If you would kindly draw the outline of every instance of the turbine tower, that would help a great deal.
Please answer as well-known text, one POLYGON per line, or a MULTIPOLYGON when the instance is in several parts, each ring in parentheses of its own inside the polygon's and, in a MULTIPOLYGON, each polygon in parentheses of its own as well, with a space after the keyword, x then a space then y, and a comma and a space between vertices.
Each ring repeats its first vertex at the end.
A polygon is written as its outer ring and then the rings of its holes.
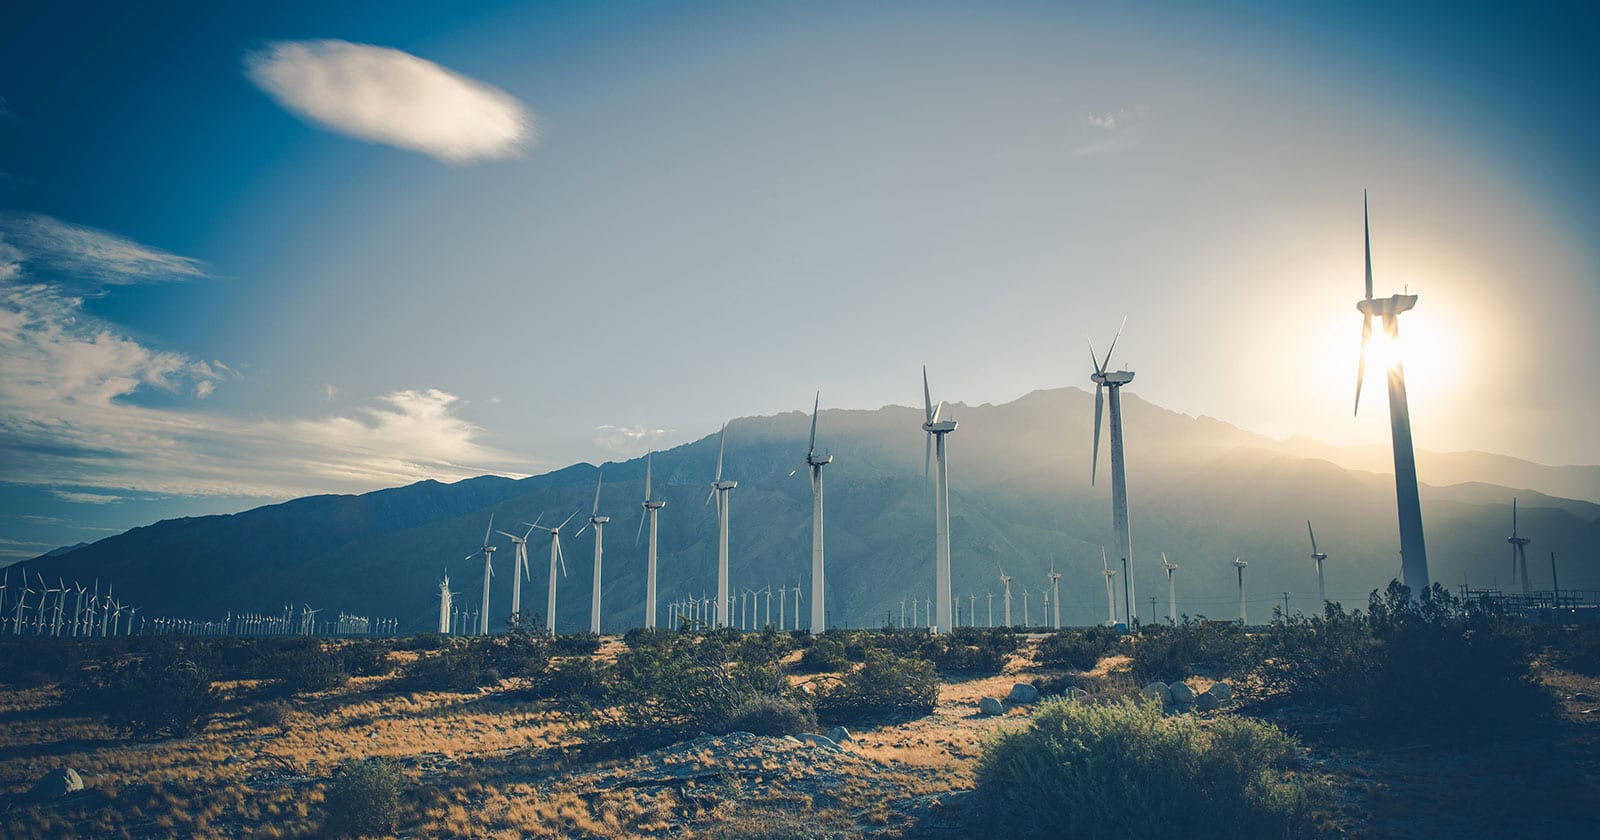
POLYGON ((483 546, 476 552, 468 555, 465 559, 470 560, 481 553, 485 560, 482 593, 482 607, 479 614, 479 634, 488 635, 490 583, 493 574, 492 565, 492 556, 496 548, 488 543, 492 532, 493 514, 492 512, 486 531, 483 546))
POLYGON ((439 587, 440 608, 438 620, 438 632, 442 635, 448 635, 450 631, 450 621, 452 601, 452 594, 449 588, 449 579, 447 569, 439 587))
POLYGON ((1004 627, 1009 628, 1012 626, 1011 606, 1012 600, 1010 584, 1013 578, 1005 574, 1002 567, 1000 570, 1000 579, 1002 583, 1004 591, 1003 596, 1003 609, 1004 627))
POLYGON ((731 603, 729 561, 729 493, 738 486, 736 481, 723 481, 722 474, 726 427, 726 422, 719 433, 719 447, 714 481, 710 485, 711 489, 707 499, 707 504, 716 497, 719 534, 718 543, 718 585, 714 628, 729 627, 731 603))
POLYGON ((1050 589, 1047 598, 1050 603, 1052 630, 1060 630, 1060 598, 1059 581, 1062 575, 1054 570, 1052 559, 1051 570, 1048 575, 1050 582, 1050 589))
POLYGON ((1315 539, 1310 520, 1307 520, 1308 532, 1312 548, 1312 557, 1316 566, 1318 581, 1319 600, 1326 604, 1327 600, 1325 593, 1323 561, 1327 559, 1328 555, 1319 551, 1315 539))
POLYGON ((521 615, 521 593, 522 583, 525 576, 531 583, 531 570, 529 566, 526 541, 533 529, 530 525, 528 529, 522 537, 503 531, 495 531, 513 542, 514 550, 514 557, 512 601, 512 614, 520 624, 525 617, 521 615))
MULTIPOLYGON (((1387 380, 1402 562, 1402 575, 1413 599, 1430 586, 1416 470, 1403 365, 1397 353, 1387 372, 1387 380)), ((1356 304, 1363 317, 1355 408, 1358 413, 1366 360, 1366 350, 1371 335, 1373 317, 1381 317, 1384 333, 1392 344, 1399 341, 1398 315, 1415 307, 1418 298, 1414 295, 1394 295, 1385 299, 1373 299, 1373 277, 1370 243, 1370 219, 1364 192, 1364 226, 1366 249, 1365 298, 1356 304)))
POLYGON ((804 464, 809 468, 813 493, 812 565, 811 590, 811 627, 823 627, 825 623, 824 507, 823 494, 823 467, 832 461, 832 455, 817 456, 815 452, 817 417, 820 398, 820 390, 814 401, 808 452, 804 464))
POLYGON ((937 451, 937 474, 935 491, 936 547, 936 617, 930 617, 930 625, 935 633, 952 629, 952 593, 948 477, 945 436, 958 428, 955 420, 942 420, 943 400, 935 407, 931 400, 926 370, 924 365, 925 422, 922 427, 928 435, 925 448, 925 474, 928 470, 931 453, 937 451))
POLYGON ((1116 623, 1114 589, 1113 582, 1116 572, 1110 566, 1103 546, 1102 553, 1104 570, 1103 574, 1105 578, 1108 598, 1108 619, 1107 626, 1114 627, 1116 623))
POLYGON ((1246 601, 1243 583, 1243 570, 1249 563, 1237 557, 1233 563, 1237 571, 1239 595, 1240 619, 1241 625, 1247 625, 1246 601))
MULTIPOLYGON (((657 513, 667 503, 663 500, 652 500, 651 495, 651 473, 653 453, 647 453, 646 473, 640 526, 641 530, 647 517, 649 522, 649 537, 647 557, 646 606, 645 627, 653 630, 656 626, 656 610, 657 592, 656 588, 657 570, 657 513)), ((636 532, 636 546, 640 533, 636 532)))
POLYGON ((1134 379, 1135 373, 1126 370, 1108 371, 1109 363, 1122 330, 1121 325, 1103 361, 1097 357, 1090 341, 1091 358, 1095 371, 1090 378, 1096 383, 1094 442, 1091 476, 1091 484, 1096 483, 1100 435, 1106 387, 1110 388, 1110 453, 1112 473, 1112 514, 1115 545, 1120 558, 1127 561, 1128 608, 1130 623, 1137 621, 1137 598, 1132 576, 1133 564, 1127 495, 1120 388, 1134 379))
POLYGON ((600 515, 597 510, 603 481, 603 473, 597 477, 597 486, 591 515, 586 523, 575 536, 579 536, 592 525, 595 531, 593 585, 592 584, 590 633, 597 636, 600 632, 601 595, 602 585, 603 526, 609 521, 609 517, 600 515))
POLYGON ((1178 566, 1169 562, 1163 551, 1162 553, 1162 563, 1169 580, 1169 624, 1175 626, 1177 613, 1175 603, 1175 592, 1174 573, 1178 566))
POLYGON ((1525 552, 1525 548, 1532 540, 1518 536, 1517 525, 1517 501, 1514 496, 1513 503, 1513 533, 1506 541, 1513 547, 1512 555, 1513 571, 1512 579, 1515 583, 1520 577, 1522 594, 1527 595, 1531 594, 1531 589, 1525 552))
POLYGON ((576 510, 558 526, 539 526, 537 517, 535 523, 522 523, 532 528, 548 532, 551 536, 549 580, 547 603, 546 628, 547 633, 554 637, 555 629, 556 587, 556 570, 559 561, 562 577, 567 576, 559 541, 560 530, 576 516, 576 510))

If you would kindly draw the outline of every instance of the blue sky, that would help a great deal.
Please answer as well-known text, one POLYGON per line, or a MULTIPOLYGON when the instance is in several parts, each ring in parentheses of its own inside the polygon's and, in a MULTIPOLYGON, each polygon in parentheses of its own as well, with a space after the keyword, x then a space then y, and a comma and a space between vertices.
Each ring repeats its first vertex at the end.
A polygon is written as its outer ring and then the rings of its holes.
POLYGON ((1082 336, 1102 342, 1129 315, 1119 352, 1148 400, 1277 436, 1301 434, 1349 445, 1388 441, 1378 393, 1358 420, 1349 417, 1361 276, 1360 191, 1371 189, 1377 289, 1422 295, 1404 327, 1418 445, 1435 450, 1484 449, 1550 463, 1600 463, 1596 436, 1600 209, 1600 17, 1590 4, 1550 4, 1532 11, 1487 5, 1003 4, 83 4, 20 2, 0 12, 0 561, 176 515, 233 510, 309 492, 353 492, 430 477, 534 473, 578 460, 603 461, 701 437, 727 417, 800 409, 817 387, 826 406, 913 404, 925 362, 940 393, 967 403, 1007 401, 1036 388, 1087 384, 1082 336))

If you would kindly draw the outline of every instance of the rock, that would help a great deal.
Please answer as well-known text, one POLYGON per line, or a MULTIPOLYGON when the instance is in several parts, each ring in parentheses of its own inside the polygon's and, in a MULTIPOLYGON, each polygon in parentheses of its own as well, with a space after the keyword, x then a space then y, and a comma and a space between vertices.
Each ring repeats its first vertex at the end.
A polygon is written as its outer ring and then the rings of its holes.
POLYGON ((1036 687, 1028 683, 1017 683, 1012 688, 1007 698, 1008 702, 1019 704, 1025 704, 1035 702, 1038 698, 1038 691, 1036 687))
POLYGON ((994 716, 1003 715, 1005 710, 1000 701, 995 698, 986 696, 981 698, 978 705, 981 713, 987 715, 994 716))
POLYGON ((1199 711, 1205 712, 1214 710, 1220 705, 1220 701, 1211 693, 1207 692, 1199 695, 1195 698, 1195 708, 1199 711))
POLYGON ((1077 702, 1083 702, 1088 699, 1089 694, 1085 689, 1074 687, 1069 690, 1067 697, 1071 700, 1077 702))
POLYGON ((1153 682, 1141 689, 1144 695, 1158 700, 1164 704, 1171 702, 1171 696, 1169 686, 1161 682, 1153 682))
POLYGON ((76 771, 69 767, 62 767, 48 773, 34 784, 29 793, 30 798, 43 799, 60 798, 84 789, 83 781, 76 771))
POLYGON ((840 751, 841 749, 837 743, 828 737, 822 735, 810 733, 803 733, 798 736, 803 742, 812 744, 815 747, 840 751))
POLYGON ((1195 691, 1185 683, 1181 682, 1175 682, 1169 685, 1169 691, 1172 702, 1180 704, 1189 704, 1195 702, 1195 691))
POLYGON ((1594 702, 1595 697, 1585 692, 1579 692, 1572 695, 1572 700, 1579 702, 1594 702))
POLYGON ((837 726, 829 733, 828 737, 836 743, 841 744, 853 740, 850 732, 844 726, 837 726))
POLYGON ((792 735, 784 735, 783 738, 786 741, 798 744, 801 743, 800 740, 792 735))
POLYGON ((1234 695, 1232 688, 1226 682, 1217 682, 1211 686, 1207 693, 1212 695, 1220 702, 1226 702, 1232 699, 1234 695))

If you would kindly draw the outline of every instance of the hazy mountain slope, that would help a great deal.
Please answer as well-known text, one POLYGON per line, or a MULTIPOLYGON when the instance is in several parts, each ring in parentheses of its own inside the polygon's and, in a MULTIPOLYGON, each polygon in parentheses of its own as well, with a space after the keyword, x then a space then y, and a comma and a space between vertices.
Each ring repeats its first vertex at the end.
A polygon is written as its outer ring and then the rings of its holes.
MULTIPOLYGON (((504 530, 544 513, 546 523, 580 510, 563 537, 568 575, 558 583, 558 623, 565 630, 587 627, 593 538, 576 534, 592 501, 596 468, 579 465, 519 481, 487 477, 446 485, 429 482, 357 496, 312 497, 232 515, 165 521, 29 564, 53 577, 114 580, 123 603, 143 603, 146 615, 219 616, 227 611, 278 611, 287 603, 401 618, 406 629, 425 629, 434 623, 438 577, 448 568, 460 604, 479 604, 483 562, 463 559, 479 546, 490 513, 504 530)), ((1355 604, 1398 572, 1392 478, 1273 450, 1271 441, 1221 423, 1168 411, 1124 395, 1138 610, 1166 612, 1160 551, 1177 563, 1180 610, 1225 618, 1238 614, 1232 558, 1244 556, 1252 618, 1265 618, 1288 590, 1295 608, 1313 609, 1317 589, 1304 520, 1313 518, 1327 562, 1329 596, 1355 604)), ((1051 562, 1062 572, 1064 619, 1079 624, 1103 619, 1107 610, 1099 549, 1110 542, 1109 464, 1103 451, 1098 484, 1089 484, 1093 395, 1074 389, 1035 392, 1006 405, 948 406, 961 427, 949 438, 954 579, 965 613, 975 595, 980 624, 1001 563, 1015 577, 1013 619, 1022 620, 1024 588, 1035 620, 1051 562)), ((901 599, 932 597, 932 486, 923 476, 922 410, 892 406, 872 411, 823 411, 818 444, 837 458, 825 471, 830 621, 858 625, 898 618, 901 599)), ((732 575, 736 591, 807 582, 810 562, 810 489, 803 470, 791 477, 803 457, 808 417, 794 412, 730 423, 725 473, 740 483, 731 500, 732 575)), ((705 503, 717 450, 714 436, 655 455, 656 489, 669 503, 660 516, 661 600, 715 590, 714 509, 705 503)), ((1431 568, 1436 579, 1450 583, 1507 581, 1511 490, 1475 485, 1423 489, 1431 568)), ((601 511, 613 517, 605 536, 604 627, 620 631, 643 620, 644 548, 636 544, 644 461, 605 464, 601 511)), ((1529 558, 1537 586, 1549 585, 1548 551, 1560 553, 1563 588, 1600 588, 1600 526, 1590 504, 1520 492, 1520 532, 1534 540, 1529 558)), ((524 584, 524 610, 544 611, 549 539, 536 534, 530 544, 532 580, 524 584)), ((510 612, 512 546, 498 536, 492 615, 510 612)))

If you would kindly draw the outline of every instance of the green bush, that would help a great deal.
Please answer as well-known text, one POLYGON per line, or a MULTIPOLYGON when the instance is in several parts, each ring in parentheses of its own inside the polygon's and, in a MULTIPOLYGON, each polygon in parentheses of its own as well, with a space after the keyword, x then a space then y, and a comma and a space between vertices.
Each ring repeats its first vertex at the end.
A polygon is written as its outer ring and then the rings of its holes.
POLYGON ((319 643, 295 648, 277 655, 274 659, 270 669, 273 678, 282 689, 290 693, 299 694, 328 690, 345 684, 349 676, 344 667, 344 660, 337 651, 325 650, 319 643))
POLYGON ((148 657, 138 661, 86 671, 63 687, 63 702, 72 708, 104 717, 108 724, 141 737, 183 737, 203 729, 215 715, 220 705, 220 693, 213 688, 209 672, 191 660, 148 657))
POLYGON ((345 671, 354 676, 385 676, 392 672, 395 667, 389 656, 389 648, 386 643, 374 641, 359 641, 347 644, 340 650, 345 671))
POLYGON ((1314 835, 1307 787, 1287 774, 1296 755, 1295 741, 1273 726, 1252 719, 1229 716, 1205 724, 1189 715, 1164 717, 1158 704, 1128 701, 1101 705, 1049 701, 1037 707, 1027 727, 1002 731, 988 743, 977 765, 977 793, 984 805, 988 832, 1026 838, 1138 838, 1164 836, 1192 838, 1299 838, 1314 835))
POLYGON ((330 834, 359 836, 392 834, 397 826, 400 814, 403 773, 398 765, 386 759, 352 760, 343 761, 325 797, 326 827, 330 834))
POLYGON ((940 685, 933 663, 922 659, 902 659, 881 651, 869 650, 864 663, 821 692, 815 703, 818 717, 831 723, 861 723, 879 720, 923 716, 931 713, 937 705, 940 685))
POLYGON ((797 673, 817 673, 842 671, 850 665, 846 655, 844 643, 836 638, 825 635, 813 638, 811 645, 803 652, 795 667, 797 673))
POLYGON ((289 704, 280 699, 274 699, 255 707, 250 716, 251 720, 259 726, 268 727, 282 727, 287 720, 291 710, 289 704))
POLYGON ((643 742, 667 742, 703 731, 724 731, 736 710, 755 697, 782 695, 786 688, 784 677, 776 665, 728 661, 731 649, 739 635, 717 633, 702 635, 676 634, 663 644, 642 646, 619 655, 612 669, 606 700, 613 708, 598 726, 601 733, 616 739, 643 742))
POLYGON ((1178 626, 1150 625, 1142 628, 1140 636, 1130 639, 1131 671, 1140 682, 1182 680, 1203 670, 1207 676, 1220 679, 1237 677, 1255 663, 1258 655, 1252 648, 1252 641, 1242 626, 1234 622, 1214 622, 1190 618, 1178 626))
POLYGON ((736 707, 719 729, 725 732, 748 732, 753 734, 774 736, 793 735, 813 731, 817 728, 817 719, 810 705, 791 699, 769 695, 758 695, 748 699, 736 707))
POLYGON ((533 686, 537 695, 580 705, 599 703, 604 699, 610 679, 610 669, 606 664, 587 656, 567 658, 558 666, 546 672, 533 686))
POLYGON ((1042 639, 1038 645, 1037 659, 1041 665, 1085 671, 1094 669, 1102 658, 1117 652, 1123 636, 1114 628, 1094 627, 1083 630, 1066 629, 1054 632, 1042 639))
POLYGON ((555 636, 551 640, 551 654, 558 656, 588 656, 598 652, 600 645, 600 638, 597 634, 582 633, 580 634, 567 634, 555 636))
POLYGON ((401 683, 411 690, 468 691, 500 681, 501 675, 489 660, 486 646, 463 643, 451 645, 431 655, 421 655, 406 667, 401 683))

